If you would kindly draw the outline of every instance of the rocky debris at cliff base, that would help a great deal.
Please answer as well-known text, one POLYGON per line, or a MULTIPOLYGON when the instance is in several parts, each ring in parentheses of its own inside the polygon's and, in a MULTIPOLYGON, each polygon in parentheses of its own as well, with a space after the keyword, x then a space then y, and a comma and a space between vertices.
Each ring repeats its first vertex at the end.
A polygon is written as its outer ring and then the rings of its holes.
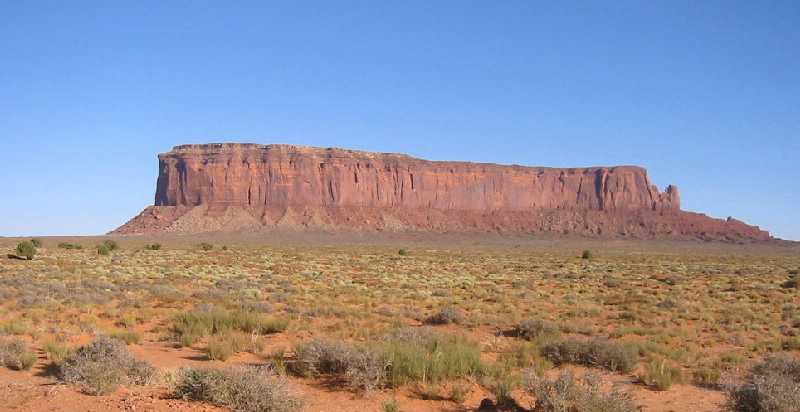
POLYGON ((768 232, 731 218, 726 221, 680 210, 680 195, 677 186, 669 186, 661 193, 650 181, 644 168, 633 166, 579 168, 559 168, 512 166, 482 163, 429 161, 400 154, 376 153, 334 148, 226 143, 179 146, 159 156, 159 173, 154 206, 150 206, 111 234, 170 234, 299 231, 397 232, 404 231, 465 233, 486 232, 554 233, 614 238, 686 238, 732 242, 767 241, 772 239, 768 232))

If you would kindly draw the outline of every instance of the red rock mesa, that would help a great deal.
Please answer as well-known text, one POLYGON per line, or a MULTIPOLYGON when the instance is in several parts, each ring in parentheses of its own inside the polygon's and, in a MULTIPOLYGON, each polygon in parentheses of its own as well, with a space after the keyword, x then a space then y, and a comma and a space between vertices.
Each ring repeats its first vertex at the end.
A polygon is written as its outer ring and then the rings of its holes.
POLYGON ((721 220, 680 210, 680 197, 677 187, 669 185, 663 193, 650 183, 645 168, 633 166, 578 168, 567 169, 463 162, 426 161, 401 154, 375 153, 335 148, 318 148, 301 146, 218 143, 183 145, 159 156, 159 174, 154 204, 111 234, 135 234, 317 230, 472 232, 498 231, 571 233, 607 237, 691 237, 734 241, 771 239, 768 233, 733 219, 721 220))

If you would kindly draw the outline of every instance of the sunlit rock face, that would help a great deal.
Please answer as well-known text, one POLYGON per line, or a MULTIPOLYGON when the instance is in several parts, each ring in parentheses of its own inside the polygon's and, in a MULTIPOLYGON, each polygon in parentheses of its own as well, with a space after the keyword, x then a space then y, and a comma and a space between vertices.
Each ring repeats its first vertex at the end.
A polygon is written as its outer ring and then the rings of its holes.
POLYGON ((677 187, 669 186, 662 193, 649 181, 646 169, 635 166, 572 168, 531 167, 480 163, 428 161, 401 154, 368 152, 335 148, 227 143, 181 145, 159 156, 159 174, 154 205, 114 232, 118 234, 188 232, 226 232, 284 230, 432 231, 478 231, 551 232, 620 237, 630 236, 645 237, 682 236, 760 240, 770 239, 768 233, 733 219, 723 221, 680 210, 680 197, 677 187))

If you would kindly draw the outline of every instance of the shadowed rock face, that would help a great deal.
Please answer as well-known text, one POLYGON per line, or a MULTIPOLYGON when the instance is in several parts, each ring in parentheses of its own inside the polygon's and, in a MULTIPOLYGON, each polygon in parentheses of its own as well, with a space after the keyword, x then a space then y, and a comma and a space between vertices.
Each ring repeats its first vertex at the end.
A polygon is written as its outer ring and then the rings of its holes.
POLYGON ((138 233, 322 229, 457 231, 552 231, 602 235, 655 237, 668 235, 725 236, 748 239, 769 239, 768 233, 734 220, 723 221, 681 211, 678 187, 670 186, 662 193, 648 180, 646 169, 634 166, 575 168, 566 169, 460 162, 427 161, 400 154, 375 153, 334 148, 317 148, 297 146, 220 143, 176 146, 172 151, 159 155, 159 175, 154 205, 113 233, 121 234, 138 233))

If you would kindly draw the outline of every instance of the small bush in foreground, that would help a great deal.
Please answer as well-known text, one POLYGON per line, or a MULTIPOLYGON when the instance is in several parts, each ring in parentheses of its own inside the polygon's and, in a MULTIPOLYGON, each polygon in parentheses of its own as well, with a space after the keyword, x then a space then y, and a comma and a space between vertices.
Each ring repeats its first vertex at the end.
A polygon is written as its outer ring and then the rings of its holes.
POLYGON ((109 255, 110 251, 107 246, 100 244, 102 245, 96 245, 96 249, 98 254, 101 255, 109 255))
POLYGON ((401 411, 400 406, 400 404, 398 400, 394 398, 387 398, 382 402, 381 407, 381 412, 399 412, 401 411))
POLYGON ((79 250, 83 248, 82 245, 74 244, 66 242, 60 242, 57 246, 58 248, 70 250, 79 250))
POLYGON ((582 254, 581 258, 586 260, 593 259, 594 256, 592 251, 590 250, 584 250, 582 253, 582 254))
POLYGON ((464 316, 459 308, 447 307, 441 309, 435 314, 425 319, 425 323, 435 325, 454 324, 462 323, 464 316))
POLYGON ((553 381, 532 372, 526 375, 524 386, 528 393, 537 399, 533 411, 544 412, 635 412, 639 410, 635 404, 631 393, 614 386, 609 392, 602 389, 606 384, 600 375, 594 372, 587 372, 581 382, 569 371, 565 370, 553 381))
POLYGON ((59 378, 63 381, 81 386, 87 394, 99 395, 112 393, 119 384, 145 385, 155 376, 155 368, 147 362, 135 358, 128 350, 124 342, 114 338, 104 337, 90 344, 78 348, 74 353, 63 360, 59 365, 59 378))
POLYGON ((551 360, 554 364, 559 365, 567 363, 598 367, 613 371, 628 373, 632 371, 637 362, 637 355, 636 351, 626 346, 603 339, 584 340, 580 339, 567 339, 562 341, 547 345, 542 348, 542 355, 551 360))
POLYGON ((519 336, 529 341, 540 340, 556 340, 560 338, 560 331, 554 324, 537 318, 530 318, 524 320, 519 323, 516 330, 519 336))
POLYGON ((189 367, 182 369, 175 386, 174 393, 176 397, 194 401, 204 401, 231 408, 238 411, 259 412, 294 412, 302 409, 302 402, 300 398, 292 395, 287 386, 286 381, 276 376, 265 367, 255 367, 226 369, 189 367))
POLYGON ((692 375, 694 383, 701 387, 712 388, 716 387, 719 383, 721 377, 721 373, 717 370, 711 368, 707 366, 704 366, 694 371, 692 375))
POLYGON ((15 338, 7 341, 0 341, 0 365, 4 365, 10 368, 21 370, 29 370, 35 363, 37 359, 36 354, 30 351, 27 342, 23 339, 19 338, 15 338))
POLYGON ((295 362, 291 364, 291 370, 296 373, 302 376, 317 376, 322 374, 343 373, 347 370, 349 360, 355 355, 356 351, 352 344, 343 342, 324 339, 315 339, 299 344, 295 349, 295 362))
POLYGON ((769 358, 754 366, 748 373, 744 382, 740 385, 729 388, 727 392, 727 409, 736 412, 800 412, 800 361, 787 356, 769 358))
POLYGON ((22 257, 28 260, 32 260, 37 251, 36 247, 33 242, 29 241, 23 241, 18 244, 16 248, 16 254, 20 257, 22 257))
POLYGON ((657 390, 662 391, 666 391, 671 387, 673 383, 680 383, 682 380, 682 372, 680 368, 669 364, 666 360, 657 358, 650 361, 643 374, 638 377, 645 384, 651 386, 657 390))
POLYGON ((118 250, 119 246, 117 242, 111 239, 107 239, 102 242, 103 247, 104 246, 110 251, 118 250))

